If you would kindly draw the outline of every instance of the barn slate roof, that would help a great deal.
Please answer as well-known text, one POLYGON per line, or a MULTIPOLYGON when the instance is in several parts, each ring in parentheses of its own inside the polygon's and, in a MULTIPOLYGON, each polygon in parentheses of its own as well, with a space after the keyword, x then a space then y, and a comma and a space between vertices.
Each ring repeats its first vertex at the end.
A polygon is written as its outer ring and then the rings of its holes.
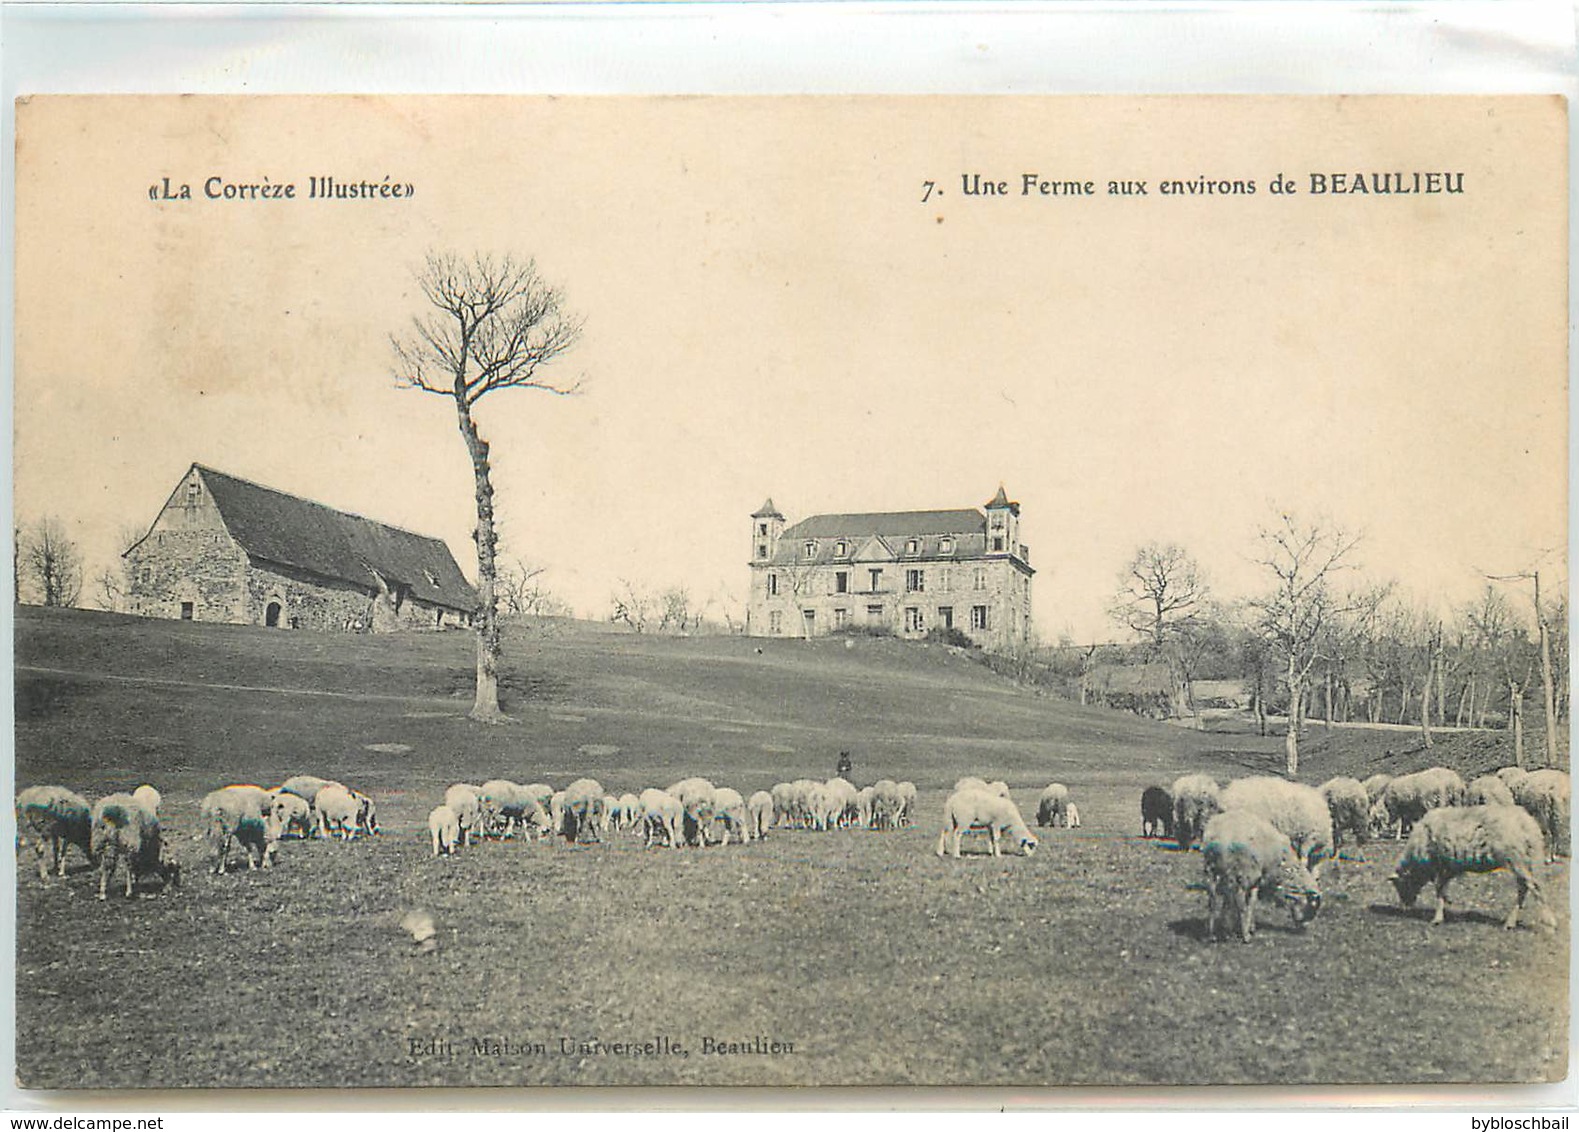
POLYGON ((477 592, 465 578, 447 545, 440 539, 422 535, 263 486, 199 464, 195 464, 232 537, 251 556, 372 589, 377 587, 367 568, 375 569, 390 585, 405 584, 415 599, 465 612, 477 609, 477 592))

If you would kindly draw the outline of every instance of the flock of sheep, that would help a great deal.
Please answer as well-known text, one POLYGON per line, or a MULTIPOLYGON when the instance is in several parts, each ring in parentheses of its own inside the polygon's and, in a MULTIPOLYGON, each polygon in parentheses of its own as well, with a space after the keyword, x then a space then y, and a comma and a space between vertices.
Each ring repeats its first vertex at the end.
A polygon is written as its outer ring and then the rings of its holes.
MULTIPOLYGON (((1314 918, 1321 904, 1319 877, 1347 839, 1358 847, 1383 835, 1407 842, 1391 884, 1409 908, 1427 884, 1436 886, 1435 925, 1445 919, 1447 883, 1463 874, 1507 869, 1516 880, 1517 900, 1504 925, 1515 928, 1529 894, 1541 897, 1535 867, 1568 851, 1570 777, 1562 771, 1507 768, 1465 784, 1456 771, 1437 767, 1400 777, 1334 778, 1318 788, 1271 777, 1247 777, 1221 786, 1206 774, 1182 775, 1170 787, 1150 786, 1141 795, 1142 837, 1171 837, 1183 851, 1200 846, 1208 895, 1207 930, 1216 939, 1226 926, 1250 941, 1258 897, 1284 902, 1298 926, 1314 918)), ((916 785, 885 779, 860 789, 843 778, 786 782, 748 796, 694 776, 660 789, 614 795, 594 779, 580 778, 562 790, 501 780, 451 786, 428 816, 427 830, 434 858, 488 839, 563 837, 567 842, 602 841, 614 830, 643 836, 647 847, 721 846, 760 840, 774 827, 823 831, 843 828, 898 829, 915 823, 916 785)), ((36 786, 21 791, 16 800, 19 845, 33 845, 41 879, 65 873, 67 852, 75 845, 99 871, 98 896, 103 900, 118 870, 124 870, 127 897, 141 878, 156 877, 169 888, 179 885, 180 868, 160 837, 158 792, 146 784, 129 793, 113 793, 92 804, 63 786, 36 786)), ((290 836, 350 839, 379 832, 372 798, 339 782, 298 774, 271 791, 251 784, 221 787, 202 799, 200 840, 207 838, 213 872, 225 873, 232 844, 244 850, 249 869, 271 866, 281 837, 290 836)), ((986 834, 994 857, 1007 848, 1031 855, 1038 846, 1004 783, 960 778, 945 803, 935 854, 958 856, 966 833, 986 834)), ((1080 815, 1067 787, 1053 782, 1038 797, 1037 825, 1079 827, 1080 815)), ((1556 923, 1543 902, 1541 921, 1556 923)))
MULTIPOLYGON (((1442 766, 1394 778, 1380 773, 1362 782, 1348 777, 1334 778, 1318 788, 1269 777, 1240 778, 1220 788, 1214 779, 1200 774, 1182 776, 1169 788, 1149 786, 1141 797, 1142 836, 1172 836, 1182 850, 1199 844, 1205 864, 1209 935, 1215 939, 1229 918, 1247 943, 1254 932, 1254 903, 1259 895, 1284 901, 1300 926, 1314 917, 1320 905, 1319 877, 1346 837, 1361 846, 1376 836, 1408 841, 1395 873, 1389 878, 1404 906, 1411 907, 1427 883, 1436 887, 1435 925, 1445 920, 1448 883, 1460 875, 1508 869, 1517 884, 1517 900, 1504 925, 1514 929, 1530 893, 1541 897, 1535 869, 1568 849, 1571 785, 1567 773, 1552 769, 1529 772, 1510 766, 1466 784, 1456 772, 1442 766)), ((1550 925, 1556 920, 1543 903, 1540 919, 1550 925)))

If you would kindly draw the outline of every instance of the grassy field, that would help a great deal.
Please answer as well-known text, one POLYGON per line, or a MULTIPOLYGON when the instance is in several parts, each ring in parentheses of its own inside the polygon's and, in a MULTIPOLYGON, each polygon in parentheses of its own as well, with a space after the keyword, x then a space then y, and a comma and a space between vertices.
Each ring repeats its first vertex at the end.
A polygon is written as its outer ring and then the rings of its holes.
MULTIPOLYGON (((872 639, 806 642, 621 636, 564 626, 512 635, 503 684, 512 724, 488 728, 467 721, 472 641, 462 633, 346 638, 21 608, 17 636, 17 784, 61 783, 92 797, 151 781, 164 793, 166 834, 187 867, 178 893, 98 902, 85 868, 46 884, 18 865, 17 1057, 27 1087, 225 1086, 1364 1083, 1545 1081, 1567 1071, 1568 864, 1546 868, 1542 880, 1561 929, 1501 931, 1513 885, 1503 875, 1459 881, 1457 914, 1433 930, 1427 910, 1402 911, 1385 880, 1398 851, 1387 843, 1328 875, 1322 916, 1300 933, 1268 905, 1252 945, 1205 943, 1199 857, 1138 837, 1140 789, 1195 769, 1226 778, 1280 767, 1281 740, 1179 729, 1020 691, 950 650, 872 639), (747 793, 786 779, 830 776, 839 750, 853 752, 856 782, 908 777, 920 786, 919 824, 900 831, 779 831, 753 845, 668 852, 618 834, 606 845, 495 843, 441 861, 429 859, 424 819, 450 782, 500 777, 556 784, 589 774, 617 793, 699 774, 747 793), (384 835, 352 843, 286 842, 275 870, 207 876, 194 834, 200 795, 227 782, 274 784, 300 771, 341 779, 377 797, 384 835), (932 854, 946 787, 967 772, 1009 781, 1027 817, 1047 781, 1069 783, 1085 825, 1047 832, 1035 857, 939 859, 932 854), (398 922, 411 908, 430 910, 440 926, 439 951, 419 955, 398 922)), ((1306 746, 1306 780, 1447 763, 1467 775, 1508 762, 1504 735, 1453 734, 1426 752, 1411 735, 1318 729, 1306 746)))

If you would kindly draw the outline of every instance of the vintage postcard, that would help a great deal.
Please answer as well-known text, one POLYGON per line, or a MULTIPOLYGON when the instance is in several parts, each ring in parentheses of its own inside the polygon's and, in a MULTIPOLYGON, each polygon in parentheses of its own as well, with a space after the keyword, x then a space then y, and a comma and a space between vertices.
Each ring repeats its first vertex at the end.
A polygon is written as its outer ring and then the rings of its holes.
POLYGON ((16 1076, 25 1090, 219 1087, 1525 1085, 1561 1080, 1569 1067, 1567 108, 1561 97, 274 97, 54 96, 16 105, 15 504, 16 1076))

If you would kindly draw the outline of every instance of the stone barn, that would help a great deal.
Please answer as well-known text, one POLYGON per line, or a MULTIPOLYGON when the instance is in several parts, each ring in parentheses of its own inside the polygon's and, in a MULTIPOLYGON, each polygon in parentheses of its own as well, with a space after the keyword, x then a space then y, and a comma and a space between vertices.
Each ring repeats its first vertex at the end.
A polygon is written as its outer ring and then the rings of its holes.
POLYGON ((172 493, 145 536, 124 553, 131 613, 152 617, 334 631, 377 631, 469 625, 479 600, 443 541, 338 510, 193 463, 172 493))

